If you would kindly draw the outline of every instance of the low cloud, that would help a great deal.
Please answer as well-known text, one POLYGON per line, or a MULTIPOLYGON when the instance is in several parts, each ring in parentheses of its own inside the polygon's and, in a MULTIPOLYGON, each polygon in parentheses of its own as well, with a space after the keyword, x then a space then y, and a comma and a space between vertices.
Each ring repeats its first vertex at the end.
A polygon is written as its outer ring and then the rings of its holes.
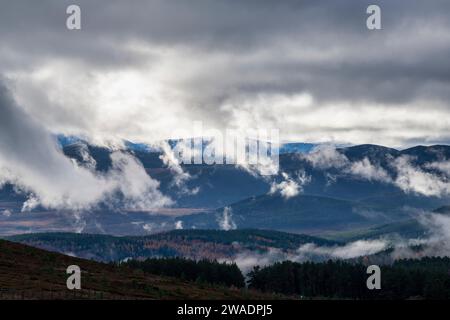
POLYGON ((268 266, 278 261, 290 260, 288 254, 279 249, 275 248, 270 248, 268 251, 263 253, 251 252, 250 251, 237 254, 230 262, 235 262, 244 274, 248 273, 255 266, 268 266))
POLYGON ((300 172, 297 172, 295 178, 292 177, 283 171, 281 175, 283 179, 281 182, 272 182, 269 194, 274 194, 278 192, 281 194, 283 198, 288 199, 294 197, 303 192, 303 186, 311 181, 311 177, 307 175, 304 171, 300 172))
POLYGON ((432 257, 446 257, 450 256, 450 216, 445 214, 430 213, 422 212, 417 218, 419 222, 427 231, 428 236, 421 238, 405 241, 399 245, 396 245, 395 249, 392 254, 393 259, 418 258, 429 256, 432 257))
POLYGON ((180 230, 183 229, 183 222, 180 220, 179 220, 175 222, 175 228, 176 230, 180 230))
POLYGON ((430 172, 427 172, 420 168, 412 164, 412 158, 408 156, 403 156, 394 160, 393 165, 397 172, 397 177, 394 184, 407 193, 411 192, 421 194, 427 196, 432 196, 441 197, 450 195, 450 184, 447 178, 435 174, 430 172))
POLYGON ((168 226, 167 222, 163 222, 159 223, 153 222, 146 223, 142 222, 136 222, 133 224, 140 225, 141 225, 143 230, 148 233, 154 233, 164 231, 171 229, 171 226, 168 226))
MULTIPOLYGON (((323 170, 335 169, 339 170, 341 175, 349 175, 355 178, 371 181, 375 181, 389 183, 393 181, 386 170, 380 166, 373 163, 366 157, 358 161, 351 161, 342 153, 337 150, 335 146, 329 145, 318 145, 311 153, 301 156, 306 160, 312 164, 315 168, 323 170)), ((334 181, 338 177, 329 173, 328 173, 327 177, 334 181)))
POLYGON ((327 169, 334 168, 338 169, 343 168, 349 165, 349 161, 347 157, 338 151, 334 146, 325 144, 326 145, 320 145, 316 147, 308 154, 303 157, 312 164, 315 168, 322 169, 327 169))
POLYGON ((325 246, 320 246, 314 243, 309 243, 302 245, 295 251, 288 251, 277 248, 270 248, 266 251, 262 252, 248 251, 238 253, 231 261, 235 262, 244 273, 248 273, 255 265, 266 266, 279 262, 288 260, 293 262, 320 261, 324 261, 330 259, 352 259, 360 257, 369 256, 391 249, 387 256, 382 258, 383 263, 400 259, 416 259, 424 257, 446 257, 450 256, 450 216, 447 214, 440 214, 420 211, 415 213, 418 221, 426 230, 424 237, 409 239, 393 235, 376 239, 357 240, 343 245, 325 246))
POLYGON ((220 228, 222 230, 228 231, 229 230, 233 230, 237 228, 237 226, 233 219, 232 209, 228 207, 223 208, 223 213, 222 215, 218 217, 217 221, 220 228))
POLYGON ((237 254, 232 260, 238 265, 241 270, 245 273, 249 272, 255 265, 263 266, 267 266, 277 262, 289 260, 295 262, 318 261, 324 261, 330 259, 349 259, 374 254, 389 248, 389 242, 384 240, 359 240, 342 246, 319 246, 313 243, 304 244, 295 251, 288 252, 277 248, 270 248, 265 252, 252 252, 248 251, 237 254))
POLYGON ((406 193, 414 193, 426 196, 445 197, 450 196, 450 165, 448 160, 439 161, 426 164, 421 167, 413 163, 415 158, 410 156, 404 155, 389 161, 389 167, 395 171, 392 177, 386 169, 377 164, 373 163, 366 157, 361 160, 355 161, 350 160, 333 146, 325 145, 327 146, 319 146, 310 153, 301 157, 311 163, 315 168, 323 170, 336 169, 340 172, 336 174, 331 174, 327 172, 327 177, 335 181, 337 177, 345 175, 360 179, 392 184, 396 186, 406 193))
POLYGON ((426 165, 427 168, 432 169, 438 170, 440 172, 444 174, 449 178, 450 178, 450 161, 446 160, 445 161, 437 162, 433 162, 426 165))
POLYGON ((363 160, 355 162, 354 161, 346 171, 352 175, 357 176, 369 181, 376 181, 389 183, 392 182, 391 178, 385 169, 382 168, 371 163, 368 158, 364 158, 363 160))
POLYGON ((107 201, 118 208, 131 209, 147 209, 169 205, 172 201, 158 191, 159 183, 148 176, 141 163, 132 156, 121 152, 115 152, 111 155, 112 169, 106 173, 97 173, 92 168, 92 160, 88 166, 81 165, 66 157, 58 147, 52 135, 33 118, 26 113, 12 98, 7 88, 0 83, 0 151, 0 181, 12 183, 18 190, 30 196, 23 206, 23 210, 30 210, 38 206, 50 209, 84 210, 94 208, 99 204, 107 201))
POLYGON ((305 256, 313 255, 322 257, 326 258, 343 259, 349 259, 374 254, 384 250, 388 248, 389 244, 387 241, 381 240, 360 240, 353 242, 349 243, 343 246, 334 246, 330 247, 324 246, 318 246, 314 244, 310 243, 302 246, 297 250, 298 254, 305 256))
MULTIPOLYGON (((197 194, 201 189, 198 187, 191 189, 188 188, 186 184, 192 177, 188 172, 184 171, 182 167, 179 159, 176 155, 174 150, 171 147, 167 141, 162 141, 157 144, 161 151, 162 151, 162 155, 160 155, 160 158, 166 166, 170 169, 174 176, 173 179, 173 185, 179 189, 182 194, 188 194, 193 195, 197 194)), ((178 148, 182 148, 178 145, 184 145, 184 141, 180 141, 177 145, 178 148)))
POLYGON ((316 168, 322 170, 337 169, 343 174, 347 174, 362 179, 370 181, 391 182, 391 179, 387 171, 378 165, 374 164, 366 157, 359 161, 351 161, 342 153, 337 150, 335 146, 329 145, 319 145, 310 153, 302 156, 316 168))

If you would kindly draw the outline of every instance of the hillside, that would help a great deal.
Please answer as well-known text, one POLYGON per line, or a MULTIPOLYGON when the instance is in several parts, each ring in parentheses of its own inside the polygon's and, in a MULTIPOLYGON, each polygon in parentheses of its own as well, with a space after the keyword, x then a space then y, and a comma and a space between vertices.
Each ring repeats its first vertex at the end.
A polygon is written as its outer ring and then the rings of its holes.
MULTIPOLYGON (((285 232, 304 233, 313 233, 334 229, 345 230, 351 228, 372 225, 380 221, 386 221, 386 216, 388 209, 382 210, 379 205, 368 205, 355 201, 305 194, 286 199, 279 195, 264 194, 240 201, 229 206, 233 215, 232 219, 239 228, 268 228, 285 232)), ((180 218, 186 228, 194 228, 206 229, 215 227, 223 212, 223 208, 211 213, 200 214, 185 216, 180 218)), ((396 211, 390 210, 391 217, 395 217, 396 211)))
POLYGON ((247 291, 209 286, 178 280, 172 278, 152 275, 130 269, 68 256, 35 248, 21 244, 0 240, 0 299, 72 299, 76 298, 91 299, 187 299, 242 299, 249 298, 256 299, 270 297, 254 291, 247 291), (78 265, 82 271, 81 283, 82 289, 78 291, 69 291, 66 287, 66 268, 70 265, 78 265))
POLYGON ((399 236, 405 238, 410 238, 408 239, 425 237, 427 233, 426 229, 416 220, 412 219, 408 219, 408 220, 386 224, 368 228, 364 228, 341 232, 331 232, 325 235, 324 236, 328 239, 332 239, 342 241, 355 241, 361 239, 373 239, 393 237, 399 236))
POLYGON ((270 248, 277 248, 285 250, 296 250, 301 244, 312 243, 319 245, 332 245, 337 243, 315 237, 264 230, 244 229, 227 231, 219 230, 178 230, 140 237, 118 237, 106 235, 66 233, 49 233, 27 234, 8 237, 9 240, 49 250, 78 256, 99 261, 118 261, 128 258, 144 258, 157 256, 172 257, 179 256, 197 259, 203 258, 212 259, 230 258, 244 251, 266 251, 270 248))
MULTIPOLYGON (((425 238, 429 235, 429 231, 416 219, 412 218, 400 221, 367 228, 356 229, 348 231, 336 232, 332 232, 322 235, 328 239, 332 239, 338 241, 353 241, 361 239, 370 239, 394 237, 399 237, 412 239, 415 238, 425 238)), ((438 214, 450 214, 450 206, 444 206, 431 211, 438 214)))

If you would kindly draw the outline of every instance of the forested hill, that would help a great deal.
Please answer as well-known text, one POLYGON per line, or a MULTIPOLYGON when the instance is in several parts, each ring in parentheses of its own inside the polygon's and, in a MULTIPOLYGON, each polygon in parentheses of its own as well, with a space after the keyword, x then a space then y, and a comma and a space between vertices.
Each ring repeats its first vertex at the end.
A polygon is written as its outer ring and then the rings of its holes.
POLYGON ((310 236, 285 233, 275 231, 248 229, 226 231, 218 230, 178 230, 141 237, 118 237, 106 235, 68 233, 50 233, 26 234, 9 237, 6 239, 45 249, 100 261, 118 261, 128 258, 169 257, 175 257, 179 256, 196 259, 206 258, 211 259, 229 258, 245 250, 253 250, 264 251, 270 248, 278 248, 288 250, 296 250, 301 244, 312 243, 319 245, 333 245, 338 243, 332 241, 310 236))

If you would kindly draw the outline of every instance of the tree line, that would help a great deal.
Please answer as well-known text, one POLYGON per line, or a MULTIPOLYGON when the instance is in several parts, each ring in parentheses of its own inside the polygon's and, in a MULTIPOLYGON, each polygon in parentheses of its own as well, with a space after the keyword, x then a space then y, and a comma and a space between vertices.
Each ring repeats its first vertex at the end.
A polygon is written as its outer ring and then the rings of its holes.
POLYGON ((381 266, 381 290, 369 290, 366 285, 366 281, 369 276, 366 272, 366 266, 342 261, 330 261, 319 263, 308 262, 302 263, 297 263, 289 261, 280 262, 264 268, 256 267, 248 274, 248 283, 250 288, 266 292, 272 292, 312 298, 322 297, 326 298, 361 299, 409 299, 413 298, 436 299, 450 299, 450 258, 435 258, 411 259, 395 261, 392 265, 381 266))
POLYGON ((141 261, 137 260, 130 260, 120 265, 141 270, 147 273, 174 277, 185 280, 224 286, 242 288, 247 284, 248 288, 270 293, 277 293, 291 296, 307 298, 358 299, 450 299, 450 258, 428 258, 399 260, 390 265, 381 265, 381 290, 369 290, 366 284, 368 277, 367 266, 361 263, 336 260, 331 260, 319 263, 311 262, 298 263, 289 261, 279 262, 270 266, 262 267, 256 266, 247 275, 247 282, 241 271, 236 264, 205 260, 197 261, 178 257, 176 258, 152 258, 141 261))
POLYGON ((221 263, 217 261, 211 261, 204 259, 198 261, 178 257, 174 258, 150 258, 142 261, 136 260, 130 260, 120 265, 142 270, 144 272, 153 274, 173 277, 185 280, 212 284, 233 287, 241 288, 245 287, 245 279, 241 271, 235 263, 221 263))

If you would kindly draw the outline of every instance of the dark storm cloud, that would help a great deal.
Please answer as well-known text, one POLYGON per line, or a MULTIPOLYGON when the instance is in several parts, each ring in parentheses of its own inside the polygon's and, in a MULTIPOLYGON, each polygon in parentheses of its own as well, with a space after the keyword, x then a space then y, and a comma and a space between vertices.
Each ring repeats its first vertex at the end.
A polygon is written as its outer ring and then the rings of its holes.
POLYGON ((416 94, 447 98, 446 90, 450 77, 449 68, 445 66, 450 50, 450 43, 448 37, 432 43, 422 42, 419 34, 405 50, 396 50, 395 36, 402 45, 402 38, 413 38, 422 27, 433 27, 433 23, 439 24, 441 29, 450 30, 446 14, 450 9, 448 1, 317 1, 131 1, 19 1, 2 1, 0 17, 0 33, 4 49, 3 60, 23 65, 44 59, 71 58, 94 64, 97 68, 105 64, 111 68, 136 64, 149 58, 138 53, 123 49, 122 44, 131 40, 162 46, 180 46, 191 47, 201 51, 215 51, 239 55, 270 47, 275 56, 263 66, 246 67, 256 74, 264 71, 257 68, 267 69, 277 78, 283 77, 282 81, 267 83, 257 81, 253 84, 238 86, 238 89, 289 91, 308 90, 318 96, 343 99, 367 97, 379 100, 397 100, 413 98, 416 94), (286 59, 282 46, 278 52, 274 46, 280 41, 287 42, 298 49, 309 48, 322 54, 341 48, 339 52, 317 62, 301 59, 286 59), (366 8, 371 2, 382 6, 383 30, 377 33, 368 31, 365 26, 366 8), (65 8, 70 4, 79 4, 82 9, 82 31, 72 32, 65 29, 65 8), (400 90, 393 90, 392 81, 400 86, 400 90))

